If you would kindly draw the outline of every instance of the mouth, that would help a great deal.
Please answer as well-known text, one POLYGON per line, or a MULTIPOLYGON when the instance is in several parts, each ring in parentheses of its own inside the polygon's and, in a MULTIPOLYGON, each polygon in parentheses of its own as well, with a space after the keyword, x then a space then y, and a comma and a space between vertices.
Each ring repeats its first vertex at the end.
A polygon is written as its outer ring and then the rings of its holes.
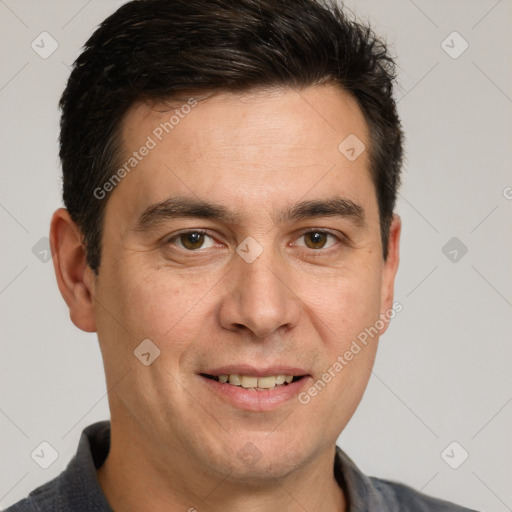
POLYGON ((265 391, 288 385, 303 379, 306 375, 290 375, 282 374, 261 376, 253 375, 245 375, 234 373, 213 375, 202 373, 201 376, 218 382, 222 384, 226 384, 250 390, 261 391, 265 391))
POLYGON ((230 365, 214 369, 208 369, 198 374, 203 384, 207 393, 213 393, 213 395, 231 406, 248 411, 259 412, 270 411, 278 409, 287 403, 292 404, 297 401, 293 399, 311 382, 312 378, 306 370, 287 366, 276 366, 263 369, 248 365, 230 365))

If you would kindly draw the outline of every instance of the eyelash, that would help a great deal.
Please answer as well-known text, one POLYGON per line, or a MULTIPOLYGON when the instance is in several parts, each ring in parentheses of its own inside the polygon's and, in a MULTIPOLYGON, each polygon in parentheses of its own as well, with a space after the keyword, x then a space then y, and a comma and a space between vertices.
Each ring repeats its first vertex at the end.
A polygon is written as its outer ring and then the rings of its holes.
MULTIPOLYGON (((298 237, 299 239, 310 233, 318 233, 325 234, 329 235, 335 239, 337 243, 332 246, 325 249, 324 248, 314 249, 306 247, 300 246, 304 249, 308 250, 312 252, 327 252, 331 250, 338 244, 347 245, 346 240, 330 231, 325 229, 311 229, 311 228, 306 231, 302 232, 298 237)), ((166 244, 173 245, 173 241, 178 240, 180 236, 191 233, 198 233, 209 237, 215 239, 208 231, 198 228, 200 229, 195 229, 185 230, 178 233, 167 239, 166 244)), ((183 247, 179 247, 179 251, 180 250, 191 253, 197 253, 202 252, 206 249, 200 249, 192 250, 183 247)))

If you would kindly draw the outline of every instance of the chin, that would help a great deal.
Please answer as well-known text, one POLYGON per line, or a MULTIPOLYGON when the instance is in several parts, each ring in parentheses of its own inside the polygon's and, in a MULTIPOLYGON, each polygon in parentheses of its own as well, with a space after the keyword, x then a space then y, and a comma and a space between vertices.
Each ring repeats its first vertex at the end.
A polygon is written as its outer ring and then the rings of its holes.
POLYGON ((255 487, 262 486, 268 486, 269 481, 284 478, 310 460, 317 452, 309 442, 300 441, 301 437, 291 432, 283 432, 271 434, 267 431, 256 435, 252 432, 228 438, 228 446, 220 447, 221 452, 219 458, 215 457, 215 461, 210 461, 210 467, 216 467, 216 472, 226 475, 230 480, 246 485, 255 487))
POLYGON ((248 464, 244 462, 238 461, 229 468, 229 480, 238 484, 254 488, 263 487, 268 488, 269 482, 283 479, 292 473, 299 466, 286 459, 284 455, 280 457, 276 457, 276 453, 268 456, 264 455, 257 463, 252 464, 248 464))

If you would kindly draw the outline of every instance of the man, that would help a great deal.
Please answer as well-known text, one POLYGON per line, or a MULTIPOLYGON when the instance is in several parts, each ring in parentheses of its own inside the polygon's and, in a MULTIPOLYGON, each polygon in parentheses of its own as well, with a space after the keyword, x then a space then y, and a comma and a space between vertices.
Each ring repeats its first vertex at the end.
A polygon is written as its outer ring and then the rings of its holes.
POLYGON ((57 281, 75 325, 86 332, 97 332, 105 367, 111 419, 85 428, 76 456, 63 473, 8 510, 108 511, 213 511, 258 510, 389 511, 464 510, 458 506, 422 495, 403 485, 364 476, 335 442, 356 410, 371 374, 378 338, 401 305, 392 299, 399 256, 400 219, 393 213, 402 159, 402 133, 392 94, 394 64, 385 47, 369 29, 347 20, 338 7, 309 0, 181 0, 146 0, 127 3, 99 27, 76 62, 62 99, 61 151, 66 209, 56 210, 51 223, 51 243, 57 281))

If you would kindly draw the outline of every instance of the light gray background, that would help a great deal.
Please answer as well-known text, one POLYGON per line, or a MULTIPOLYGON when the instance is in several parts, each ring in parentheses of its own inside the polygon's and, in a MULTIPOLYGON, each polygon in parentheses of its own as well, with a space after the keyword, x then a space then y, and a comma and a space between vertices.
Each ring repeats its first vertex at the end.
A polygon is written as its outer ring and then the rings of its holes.
MULTIPOLYGON (((347 4, 361 18, 371 20, 375 29, 393 43, 400 62, 399 108, 407 136, 407 158, 398 209, 403 221, 402 259, 395 294, 404 307, 381 340, 375 371, 362 404, 338 442, 368 474, 404 482, 417 489, 482 511, 512 511, 511 462, 512 458, 511 313, 512 303, 511 240, 512 178, 512 76, 511 1, 351 1, 347 4), (440 454, 454 440, 469 452, 469 458, 456 470, 449 467, 440 454), (467 50, 455 60, 446 53, 440 43, 455 30, 470 44, 467 50), (469 250, 458 262, 451 262, 441 249, 455 235, 469 250)), ((73 327, 56 285, 51 262, 43 263, 31 250, 47 234, 52 211, 61 205, 58 151, 58 100, 69 74, 69 67, 95 26, 123 2, 117 1, 28 1, 0 0, 1 73, 0 82, 1 133, 1 168, 0 217, 2 240, 0 281, 1 333, 0 378, 0 505, 5 508, 62 471, 74 453, 83 427, 109 416, 101 358, 95 335, 86 334, 73 327), (42 440, 50 443, 59 453, 57 461, 44 471, 29 456, 42 440), (49 32, 60 47, 45 60, 32 50, 31 43, 43 31, 49 32)), ((462 48, 460 38, 447 40, 452 52, 462 48)))

